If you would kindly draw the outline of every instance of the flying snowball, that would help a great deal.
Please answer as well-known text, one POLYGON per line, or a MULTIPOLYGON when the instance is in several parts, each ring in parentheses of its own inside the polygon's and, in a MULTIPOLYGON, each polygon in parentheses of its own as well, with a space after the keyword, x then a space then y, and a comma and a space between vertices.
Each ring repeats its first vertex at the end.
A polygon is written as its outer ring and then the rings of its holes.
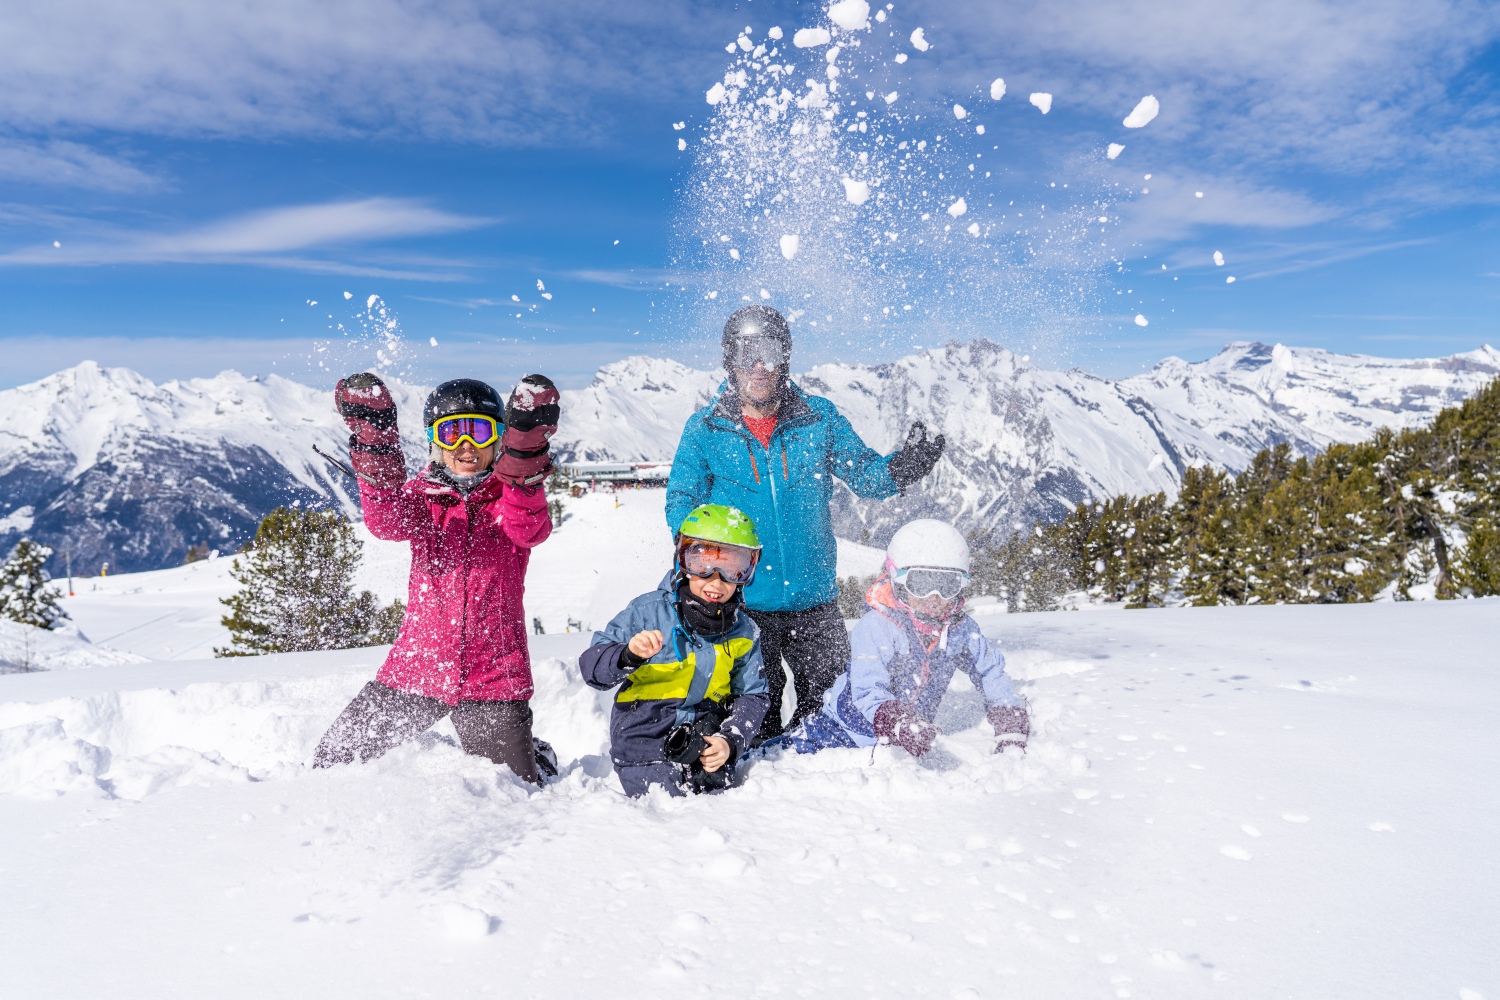
POLYGON ((429 338, 429 342, 431 347, 438 347, 438 342, 435 336, 429 338))
POLYGON ((930 43, 926 40, 923 28, 919 27, 910 34, 910 41, 914 48, 921 52, 927 51, 930 47, 930 43))
POLYGON ((1233 284, 1236 280, 1235 276, 1226 276, 1226 284, 1233 284))
POLYGON ((845 177, 841 179, 845 191, 846 199, 849 203, 857 206, 865 203, 870 196, 869 186, 867 182, 845 177))
POLYGON ((708 104, 712 106, 720 104, 725 98, 725 89, 721 81, 715 85, 706 92, 706 100, 708 104))
POLYGON ((545 287, 544 283, 541 279, 537 279, 536 285, 539 292, 545 292, 545 287))
POLYGON ((870 7, 866 0, 839 0, 828 7, 827 13, 830 20, 845 31, 854 31, 869 27, 868 19, 870 7))
POLYGON ((1044 115, 1049 113, 1052 103, 1052 94, 1038 92, 1030 94, 1029 102, 1040 110, 1044 115))
POLYGON ((1204 192, 1200 191, 1195 191, 1195 198, 1202 199, 1204 196, 1204 192))
POLYGON ((955 119, 962 120, 966 118, 968 113, 966 109, 960 104, 955 104, 953 107, 953 112, 955 119))
POLYGON ((686 150, 687 146, 685 139, 679 138, 677 141, 677 147, 680 152, 686 150))
POLYGON ((976 133, 979 135, 985 135, 985 126, 981 124, 976 126, 976 133))
POLYGON ((796 255, 799 249, 800 242, 799 235, 795 234, 785 234, 780 237, 779 243, 781 252, 784 258, 791 261, 796 255))
POLYGON ((342 293, 345 300, 349 300, 353 298, 353 293, 346 291, 342 293))
POLYGON ((1107 158, 1114 161, 1123 151, 1125 147, 1123 144, 1114 143, 1110 143, 1107 148, 1107 158))
POLYGON ((831 34, 824 28, 805 28, 799 30, 794 34, 793 45, 799 48, 809 48, 827 44, 831 39, 831 34))
POLYGON ((1149 320, 1141 314, 1136 314, 1134 321, 1136 326, 1145 327, 1149 325, 1149 320))
POLYGON ((947 211, 950 216, 957 218, 963 215, 967 212, 967 207, 965 199, 959 198, 948 207, 947 211))
POLYGON ((773 26, 768 31, 768 37, 774 40, 780 40, 783 36, 783 30, 778 26, 773 26))
POLYGON ((894 57, 894 61, 898 64, 904 64, 909 58, 906 53, 899 53, 894 57))
POLYGON ((898 98, 900 94, 896 91, 892 91, 892 92, 885 94, 883 99, 888 105, 894 103, 898 98))
POLYGON ((1006 92, 1006 86, 1003 78, 997 78, 991 83, 989 92, 992 100, 1000 100, 1006 92))
POLYGON ((738 249, 732 248, 729 251, 731 258, 736 261, 740 259, 740 254, 738 249))
POLYGON ((968 226, 966 231, 972 236, 977 237, 980 235, 980 228, 978 222, 973 222, 968 226))
POLYGON ((1213 253, 1213 259, 1216 266, 1224 266, 1225 262, 1225 259, 1221 251, 1215 250, 1213 253))
POLYGON ((1153 95, 1146 95, 1141 100, 1123 121, 1124 128, 1142 128, 1158 115, 1160 109, 1158 100, 1153 95))

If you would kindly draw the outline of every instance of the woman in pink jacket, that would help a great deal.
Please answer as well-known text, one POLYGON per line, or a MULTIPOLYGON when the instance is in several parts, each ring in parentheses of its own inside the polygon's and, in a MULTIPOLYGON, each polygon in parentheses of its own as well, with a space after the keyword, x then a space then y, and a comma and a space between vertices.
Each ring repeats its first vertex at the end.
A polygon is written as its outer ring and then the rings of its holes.
POLYGON ((407 607, 398 638, 377 675, 340 714, 316 748, 314 768, 375 758, 450 714, 464 750, 508 766, 522 779, 539 784, 538 761, 553 765, 549 747, 533 739, 530 700, 533 685, 523 612, 524 578, 530 550, 550 536, 551 524, 542 484, 551 467, 548 443, 559 420, 559 392, 546 376, 529 375, 518 384, 503 414, 496 390, 475 379, 444 382, 428 397, 424 412, 432 460, 420 476, 407 482, 399 441, 396 408, 389 391, 377 377, 363 372, 340 381, 335 392, 337 407, 352 432, 350 447, 367 528, 379 539, 410 542, 412 556, 407 607))

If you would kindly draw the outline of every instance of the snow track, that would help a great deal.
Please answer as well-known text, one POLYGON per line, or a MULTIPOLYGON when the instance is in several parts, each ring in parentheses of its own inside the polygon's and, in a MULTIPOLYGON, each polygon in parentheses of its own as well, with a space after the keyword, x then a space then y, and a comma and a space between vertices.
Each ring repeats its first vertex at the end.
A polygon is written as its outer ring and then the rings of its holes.
POLYGON ((8 901, 0 954, 7 997, 499 995, 509 997, 711 995, 1106 997, 1437 996, 1500 994, 1489 918, 1500 899, 1491 859, 1497 809, 1488 778, 1500 760, 1493 651, 1500 636, 1500 603, 1486 602, 1012 615, 986 612, 980 621, 1011 650, 1013 673, 1032 701, 1039 732, 1026 756, 994 757, 977 695, 960 681, 942 706, 940 749, 920 763, 889 747, 756 762, 732 794, 691 800, 624 800, 604 758, 606 701, 575 679, 580 634, 537 639, 537 732, 557 745, 565 774, 541 793, 458 749, 447 725, 369 765, 314 772, 304 766, 325 724, 375 668, 379 649, 0 677, 0 789, 0 897, 8 901))

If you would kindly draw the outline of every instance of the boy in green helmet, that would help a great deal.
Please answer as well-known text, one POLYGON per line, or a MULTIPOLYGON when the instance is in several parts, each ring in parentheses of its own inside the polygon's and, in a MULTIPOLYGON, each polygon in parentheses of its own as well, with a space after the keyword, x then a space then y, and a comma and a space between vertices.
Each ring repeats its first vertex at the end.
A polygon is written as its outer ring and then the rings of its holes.
POLYGON ((752 580, 761 550, 753 522, 741 510, 709 503, 689 512, 676 535, 674 566, 656 590, 636 598, 599 633, 579 660, 583 681, 601 691, 618 686, 610 721, 612 760, 626 794, 638 797, 657 784, 676 796, 726 787, 736 762, 743 758, 769 706, 756 623, 743 611, 742 588, 752 580))

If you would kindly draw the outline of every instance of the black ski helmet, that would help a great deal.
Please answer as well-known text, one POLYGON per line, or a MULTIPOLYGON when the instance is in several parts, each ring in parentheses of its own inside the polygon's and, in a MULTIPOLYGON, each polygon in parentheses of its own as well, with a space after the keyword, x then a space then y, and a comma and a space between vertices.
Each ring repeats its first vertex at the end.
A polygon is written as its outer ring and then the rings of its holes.
POLYGON ((777 341, 782 345, 788 363, 781 366, 784 370, 789 369, 789 362, 792 346, 792 338, 786 319, 775 309, 765 305, 755 304, 737 309, 729 318, 724 328, 722 342, 724 365, 729 370, 735 341, 740 339, 767 338, 777 341))
POLYGON ((461 414, 471 414, 493 417, 498 423, 503 422, 503 406, 496 390, 486 383, 475 379, 461 378, 445 382, 436 387, 428 396, 423 411, 424 426, 430 427, 438 420, 444 417, 461 414))

